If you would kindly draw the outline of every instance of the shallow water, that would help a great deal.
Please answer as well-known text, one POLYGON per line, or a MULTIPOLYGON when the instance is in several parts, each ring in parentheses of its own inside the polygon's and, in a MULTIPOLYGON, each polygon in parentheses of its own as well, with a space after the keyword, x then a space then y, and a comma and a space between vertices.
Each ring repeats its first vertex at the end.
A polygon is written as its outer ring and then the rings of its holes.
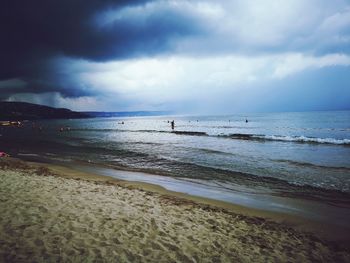
POLYGON ((1 128, 0 146, 13 154, 38 154, 47 158, 63 160, 78 160, 107 165, 111 167, 130 169, 180 178, 197 179, 206 182, 218 182, 224 187, 230 189, 237 185, 244 186, 255 191, 262 186, 291 194, 295 190, 295 186, 307 186, 350 193, 350 111, 338 112, 272 113, 223 116, 176 116, 119 118, 98 118, 92 119, 44 121, 36 122, 34 128, 32 122, 26 122, 23 128, 1 128), (70 131, 59 132, 60 127, 70 127, 70 131), (170 124, 171 119, 175 121, 175 129, 173 133, 170 124))

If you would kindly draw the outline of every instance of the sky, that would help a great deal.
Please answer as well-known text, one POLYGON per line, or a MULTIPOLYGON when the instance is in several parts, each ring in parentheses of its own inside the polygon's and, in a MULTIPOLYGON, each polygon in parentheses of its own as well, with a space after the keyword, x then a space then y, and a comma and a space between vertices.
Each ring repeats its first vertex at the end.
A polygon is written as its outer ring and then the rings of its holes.
POLYGON ((133 0, 30 0, 1 0, 0 19, 0 100, 30 102, 82 111, 117 111, 156 110, 183 113, 222 114, 250 112, 336 110, 350 110, 350 0, 344 0, 214 0, 133 0))

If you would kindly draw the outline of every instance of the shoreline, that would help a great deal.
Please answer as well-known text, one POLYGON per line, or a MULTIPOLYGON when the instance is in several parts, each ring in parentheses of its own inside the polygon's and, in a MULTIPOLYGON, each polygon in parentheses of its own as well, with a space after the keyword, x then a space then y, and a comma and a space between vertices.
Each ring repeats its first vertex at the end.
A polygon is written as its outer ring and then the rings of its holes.
POLYGON ((47 160, 34 158, 34 161, 30 159, 26 161, 38 165, 43 165, 60 173, 71 174, 72 177, 77 177, 78 173, 80 179, 86 179, 87 174, 94 180, 110 182, 110 180, 125 184, 129 187, 134 187, 149 191, 184 199, 229 210, 250 216, 257 216, 288 224, 299 229, 316 233, 330 240, 340 241, 348 243, 350 248, 350 227, 348 223, 350 219, 350 209, 346 203, 343 209, 342 207, 333 205, 331 200, 322 201, 274 195, 267 192, 248 194, 243 191, 232 192, 228 192, 226 196, 218 191, 224 191, 221 189, 208 189, 204 188, 199 184, 194 184, 190 181, 184 181, 174 178, 157 174, 153 175, 148 173, 127 170, 127 169, 122 170, 81 162, 59 162, 48 159, 47 160), (223 195, 223 197, 229 196, 230 200, 220 199, 223 195), (218 195, 208 197, 208 193, 212 195, 214 193, 218 195), (207 190, 207 193, 203 193, 203 190, 207 190), (197 187, 201 188, 199 191, 197 187))
MULTIPOLYGON (((193 204, 208 206, 214 209, 220 209, 250 217, 259 217, 276 222, 281 223, 300 230, 313 233, 331 241, 340 242, 344 242, 350 245, 350 228, 329 223, 305 217, 294 213, 294 214, 278 211, 273 211, 265 209, 260 209, 247 206, 236 203, 220 200, 203 196, 194 195, 178 191, 169 190, 165 187, 158 184, 133 180, 121 179, 114 176, 98 173, 99 170, 85 170, 77 169, 77 163, 72 163, 68 166, 61 164, 46 162, 34 161, 30 161, 17 158, 10 158, 10 160, 23 162, 32 167, 38 168, 43 167, 48 169, 58 176, 69 179, 84 180, 90 182, 96 182, 108 185, 113 185, 125 187, 129 189, 136 189, 161 195, 171 199, 178 199, 178 202, 193 202, 193 204)), ((152 176, 151 174, 141 173, 136 171, 120 170, 110 169, 122 173, 139 174, 147 176, 152 176)), ((300 200, 300 204, 304 205, 305 200, 300 200)), ((290 198, 285 198, 285 202, 290 198)), ((91 167, 97 167, 93 165, 91 167)), ((164 177, 159 175, 156 176, 164 177)))
POLYGON ((244 262, 248 261, 291 262, 350 262, 349 243, 344 241, 331 241, 319 233, 307 231, 311 225, 299 223, 289 216, 284 218, 277 214, 264 212, 215 201, 168 191, 158 186, 119 180, 109 177, 80 172, 61 166, 27 162, 16 159, 8 158, 0 160, 0 184, 1 200, 4 204, 0 208, 2 216, 0 220, 0 258, 4 261, 17 261, 32 260, 36 261, 55 260, 74 261, 103 259, 107 261, 134 261, 153 262, 157 260, 161 262, 178 261, 201 262, 226 261, 244 262))

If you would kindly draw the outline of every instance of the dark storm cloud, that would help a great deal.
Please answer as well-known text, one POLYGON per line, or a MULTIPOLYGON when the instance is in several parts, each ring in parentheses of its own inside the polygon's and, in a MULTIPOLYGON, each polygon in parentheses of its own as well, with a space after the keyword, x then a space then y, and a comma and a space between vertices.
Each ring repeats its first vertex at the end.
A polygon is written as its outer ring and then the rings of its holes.
MULTIPOLYGON (((170 10, 145 18, 140 22, 137 17, 130 20, 126 17, 103 27, 96 25, 96 17, 102 12, 109 10, 117 11, 123 8, 143 5, 150 1, 145 0, 135 1, 109 0, 34 0, 30 1, 14 0, 7 0, 1 2, 0 15, 0 30, 1 34, 0 49, 1 54, 0 67, 0 80, 6 80, 16 78, 24 80, 27 84, 13 92, 24 91, 28 92, 39 93, 46 91, 58 91, 67 96, 89 95, 89 91, 79 86, 66 76, 58 75, 51 62, 54 57, 64 56, 96 61, 104 61, 127 58, 135 56, 143 56, 162 52, 170 48, 170 39, 183 35, 196 33, 197 28, 190 18, 170 10)), ((12 93, 10 88, 2 87, 0 96, 3 98, 12 93)))
POLYGON ((350 59, 350 9, 348 0, 331 1, 327 0, 284 0, 249 1, 237 0, 133 0, 0 0, 0 99, 33 101, 39 102, 48 100, 53 106, 66 105, 75 107, 76 101, 96 103, 103 106, 107 98, 113 101, 110 107, 129 101, 130 105, 168 105, 176 98, 183 101, 195 100, 199 94, 225 94, 226 90, 240 89, 241 83, 252 82, 258 87, 265 78, 283 78, 311 68, 326 68, 336 65, 349 69, 350 59))

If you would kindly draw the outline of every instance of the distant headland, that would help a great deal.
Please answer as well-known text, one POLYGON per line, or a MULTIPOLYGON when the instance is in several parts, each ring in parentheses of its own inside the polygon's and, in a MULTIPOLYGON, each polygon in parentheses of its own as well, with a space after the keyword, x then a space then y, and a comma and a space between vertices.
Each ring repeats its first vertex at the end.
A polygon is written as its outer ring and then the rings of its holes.
POLYGON ((68 109, 62 108, 55 108, 47 106, 29 103, 23 102, 6 102, 2 101, 0 104, 0 120, 6 120, 10 121, 15 120, 27 120, 50 119, 66 119, 87 118, 90 117, 86 114, 79 112, 72 111, 68 109))
POLYGON ((14 102, 0 101, 0 121, 11 121, 28 120, 51 119, 75 119, 84 118, 107 117, 120 117, 143 116, 148 116, 163 115, 170 114, 170 112, 162 111, 144 111, 122 112, 81 112, 73 111, 69 109, 63 108, 57 108, 36 104, 24 102, 14 102))

